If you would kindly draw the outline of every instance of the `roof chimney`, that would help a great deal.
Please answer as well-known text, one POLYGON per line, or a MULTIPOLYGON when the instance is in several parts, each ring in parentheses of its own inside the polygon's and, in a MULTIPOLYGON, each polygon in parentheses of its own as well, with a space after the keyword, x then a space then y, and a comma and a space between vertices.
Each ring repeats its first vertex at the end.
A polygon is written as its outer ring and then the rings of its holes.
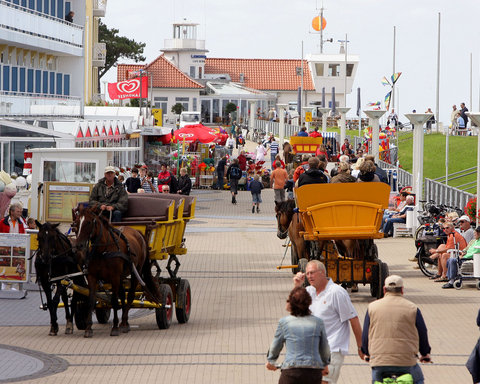
POLYGON ((240 73, 240 83, 244 83, 244 73, 240 73))

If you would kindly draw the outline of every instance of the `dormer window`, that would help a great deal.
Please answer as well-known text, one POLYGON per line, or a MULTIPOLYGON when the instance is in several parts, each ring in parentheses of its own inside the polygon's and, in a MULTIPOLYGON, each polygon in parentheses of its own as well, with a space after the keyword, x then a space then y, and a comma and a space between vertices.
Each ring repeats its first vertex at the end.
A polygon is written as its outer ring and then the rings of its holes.
POLYGON ((330 64, 329 65, 329 69, 328 76, 334 77, 338 77, 340 74, 340 64, 336 63, 332 63, 330 64))
POLYGON ((353 72, 354 66, 354 64, 347 64, 347 72, 346 70, 347 77, 351 77, 353 72))
POLYGON ((315 63, 316 75, 320 77, 323 77, 324 75, 324 63, 315 63))

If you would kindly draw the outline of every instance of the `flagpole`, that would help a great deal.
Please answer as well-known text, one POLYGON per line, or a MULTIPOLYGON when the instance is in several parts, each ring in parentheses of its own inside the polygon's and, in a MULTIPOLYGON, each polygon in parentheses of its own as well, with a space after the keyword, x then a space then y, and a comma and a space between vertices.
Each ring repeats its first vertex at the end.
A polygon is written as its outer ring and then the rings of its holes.
POLYGON ((144 115, 142 113, 142 102, 143 104, 142 95, 142 78, 143 72, 144 71, 140 70, 140 99, 139 97, 140 104, 139 102, 140 110, 140 116, 144 115))
MULTIPOLYGON (((393 41, 393 76, 395 76, 395 72, 396 68, 395 69, 396 53, 396 26, 394 26, 393 41)), ((396 82, 392 81, 392 85, 391 102, 390 104, 393 105, 393 109, 395 105, 394 102, 394 91, 395 83, 396 82)), ((397 117, 399 113, 399 111, 398 110, 397 113, 397 117)))
POLYGON ((441 13, 438 13, 438 32, 437 53, 437 74, 436 95, 436 122, 436 130, 438 133, 438 123, 440 119, 439 116, 439 99, 440 77, 440 34, 441 28, 440 30, 441 22, 441 13))

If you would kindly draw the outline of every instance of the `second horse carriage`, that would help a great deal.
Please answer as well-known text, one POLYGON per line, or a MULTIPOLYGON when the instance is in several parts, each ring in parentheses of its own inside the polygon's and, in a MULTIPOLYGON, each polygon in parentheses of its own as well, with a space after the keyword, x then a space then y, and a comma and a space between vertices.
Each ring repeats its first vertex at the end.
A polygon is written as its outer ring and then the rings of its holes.
POLYGON ((327 277, 346 288, 359 284, 370 284, 370 292, 373 297, 382 298, 385 279, 389 274, 388 265, 380 260, 374 240, 384 236, 379 232, 382 224, 383 210, 387 208, 390 191, 390 187, 384 183, 369 182, 365 183, 315 184, 305 185, 296 189, 296 203, 292 200, 277 204, 276 208, 278 227, 277 237, 285 238, 289 235, 291 243, 291 257, 292 265, 280 268, 291 268, 295 274, 298 270, 304 273, 309 260, 319 260, 325 264, 327 277))

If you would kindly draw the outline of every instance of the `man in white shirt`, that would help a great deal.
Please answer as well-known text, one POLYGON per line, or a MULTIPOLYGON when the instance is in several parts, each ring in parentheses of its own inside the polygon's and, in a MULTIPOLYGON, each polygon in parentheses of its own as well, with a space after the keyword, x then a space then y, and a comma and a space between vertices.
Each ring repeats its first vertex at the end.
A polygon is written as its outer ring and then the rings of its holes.
POLYGON ((313 315, 321 318, 324 322, 325 327, 331 352, 331 363, 329 366, 329 374, 323 378, 322 384, 336 384, 340 374, 340 370, 344 360, 344 356, 348 354, 350 335, 349 321, 354 333, 357 345, 357 353, 363 361, 364 356, 361 351, 362 339, 361 341, 362 329, 355 309, 346 290, 334 283, 332 279, 326 277, 326 272, 324 264, 317 260, 312 260, 307 265, 305 275, 301 272, 297 273, 293 279, 295 288, 302 285, 306 276, 310 285, 306 289, 312 298, 312 305, 309 307, 313 315))
POLYGON ((464 238, 468 245, 473 238, 474 240, 474 231, 471 227, 471 222, 469 216, 465 215, 464 215, 459 218, 458 223, 460 228, 456 230, 464 237, 464 238))

